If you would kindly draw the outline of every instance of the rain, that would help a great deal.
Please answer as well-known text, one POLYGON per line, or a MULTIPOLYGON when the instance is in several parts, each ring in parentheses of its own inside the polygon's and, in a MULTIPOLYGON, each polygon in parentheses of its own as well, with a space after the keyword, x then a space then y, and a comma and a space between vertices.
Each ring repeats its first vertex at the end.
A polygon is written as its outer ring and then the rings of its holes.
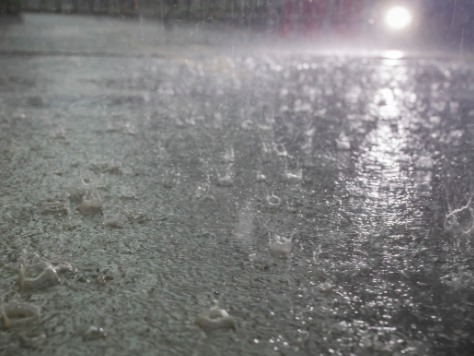
POLYGON ((474 6, 466 0, 438 2, 417 7, 400 0, 390 8, 382 1, 265 0, 187 1, 31 1, 0 0, 0 355, 414 355, 472 355, 474 351, 474 71, 474 6), (420 8, 439 22, 421 23, 420 8), (404 27, 421 26, 426 30, 403 35, 404 27), (384 26, 395 32, 399 35, 382 34, 384 26))

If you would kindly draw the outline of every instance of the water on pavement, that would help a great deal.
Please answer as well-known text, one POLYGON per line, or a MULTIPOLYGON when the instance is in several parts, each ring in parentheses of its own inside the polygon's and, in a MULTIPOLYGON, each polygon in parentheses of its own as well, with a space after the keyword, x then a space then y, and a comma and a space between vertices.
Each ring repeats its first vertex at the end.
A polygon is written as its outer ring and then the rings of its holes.
MULTIPOLYGON (((474 126, 474 71, 470 62, 420 59, 393 59, 252 53, 236 50, 233 55, 200 54, 184 48, 179 56, 128 56, 119 51, 105 56, 55 51, 22 57, 20 46, 14 54, 0 56, 0 291, 3 303, 0 354, 208 355, 467 355, 472 353, 474 287, 472 237, 474 209, 471 205, 474 126), (194 322, 216 302, 232 317, 234 329, 223 327, 207 333, 194 322), (9 329, 8 310, 16 302, 30 303, 41 308, 36 320, 9 329)), ((21 319, 28 310, 20 307, 10 319, 21 319)))

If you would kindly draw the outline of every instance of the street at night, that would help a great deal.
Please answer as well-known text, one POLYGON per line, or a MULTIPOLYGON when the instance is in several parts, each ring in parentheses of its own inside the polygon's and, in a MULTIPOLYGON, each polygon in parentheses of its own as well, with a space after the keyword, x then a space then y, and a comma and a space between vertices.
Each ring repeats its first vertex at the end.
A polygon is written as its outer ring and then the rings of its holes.
POLYGON ((469 51, 425 49, 412 45, 402 49, 343 38, 335 44, 316 38, 200 22, 178 22, 168 29, 159 20, 24 12, 21 20, 0 24, 0 291, 1 299, 0 355, 474 355, 474 202, 474 66, 469 51))

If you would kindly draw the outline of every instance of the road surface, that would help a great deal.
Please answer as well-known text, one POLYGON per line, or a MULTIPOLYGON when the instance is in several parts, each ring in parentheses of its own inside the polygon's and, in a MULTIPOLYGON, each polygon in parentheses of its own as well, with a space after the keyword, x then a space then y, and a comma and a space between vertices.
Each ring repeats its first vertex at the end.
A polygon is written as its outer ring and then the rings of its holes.
POLYGON ((278 51, 262 36, 243 31, 184 24, 166 32, 158 23, 94 17, 27 14, 21 23, 0 26, 0 290, 3 308, 0 348, 1 355, 424 355, 472 355, 474 348, 473 210, 474 72, 471 62, 454 58, 397 58, 399 55, 323 55, 315 51, 278 51), (194 321, 216 302, 229 313, 236 330, 222 328, 206 333, 194 321))

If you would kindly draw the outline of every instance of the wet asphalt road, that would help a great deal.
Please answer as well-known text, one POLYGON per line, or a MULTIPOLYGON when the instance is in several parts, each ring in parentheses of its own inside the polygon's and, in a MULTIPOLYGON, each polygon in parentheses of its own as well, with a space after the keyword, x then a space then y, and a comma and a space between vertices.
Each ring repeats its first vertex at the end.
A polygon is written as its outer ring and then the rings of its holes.
POLYGON ((452 59, 395 59, 355 56, 327 56, 262 50, 263 38, 254 38, 247 32, 182 25, 167 33, 156 23, 68 16, 26 15, 23 23, 0 27, 0 290, 3 300, 3 323, 0 332, 1 355, 153 355, 157 354, 198 355, 471 355, 474 349, 473 206, 474 70, 471 62, 452 59), (220 329, 205 334, 194 321, 216 301, 233 319, 235 330, 220 329), (4 315, 15 300, 42 307, 36 321, 10 330, 4 315), (59 275, 25 287, 31 280, 19 277, 21 268, 41 262, 59 275), (287 244, 279 244, 276 235, 291 239, 291 254, 287 244), (103 206, 97 211, 87 211, 93 202, 103 206))

